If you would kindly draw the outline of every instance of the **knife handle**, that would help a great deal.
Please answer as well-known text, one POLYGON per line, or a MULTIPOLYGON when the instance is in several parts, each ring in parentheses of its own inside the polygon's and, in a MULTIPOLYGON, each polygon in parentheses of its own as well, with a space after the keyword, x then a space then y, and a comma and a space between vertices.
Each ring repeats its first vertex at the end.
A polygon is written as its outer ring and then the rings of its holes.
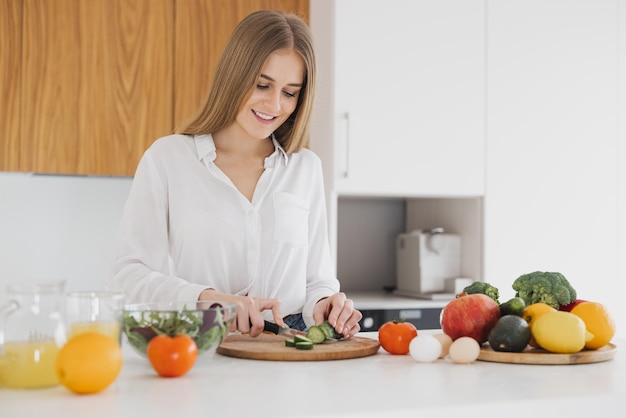
POLYGON ((272 332, 273 333, 278 335, 280 330, 280 326, 274 323, 273 323, 266 320, 264 322, 264 331, 272 332))

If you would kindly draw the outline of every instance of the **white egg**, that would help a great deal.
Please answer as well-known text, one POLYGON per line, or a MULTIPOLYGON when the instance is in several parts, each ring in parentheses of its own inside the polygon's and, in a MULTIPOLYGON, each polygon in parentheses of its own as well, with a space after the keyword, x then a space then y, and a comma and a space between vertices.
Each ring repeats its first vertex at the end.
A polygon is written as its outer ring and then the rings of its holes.
POLYGON ((466 364, 474 362, 478 357, 480 353, 480 346, 476 340, 470 337, 460 337, 452 342, 449 349, 449 355, 452 360, 456 363, 466 364))
POLYGON ((432 362, 439 358, 442 348, 441 344, 433 335, 419 335, 412 339, 409 346, 409 350, 412 357, 419 362, 432 362))

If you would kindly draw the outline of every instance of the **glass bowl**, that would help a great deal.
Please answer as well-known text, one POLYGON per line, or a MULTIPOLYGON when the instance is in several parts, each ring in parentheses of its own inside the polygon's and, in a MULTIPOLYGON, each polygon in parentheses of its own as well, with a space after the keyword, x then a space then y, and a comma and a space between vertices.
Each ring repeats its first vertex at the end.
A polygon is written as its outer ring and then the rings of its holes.
POLYGON ((213 353, 229 332, 230 325, 235 317, 236 305, 202 300, 204 301, 180 302, 165 302, 130 304, 124 305, 123 316, 123 329, 126 341, 141 356, 146 357, 146 349, 150 340, 157 335, 164 334, 171 336, 182 334, 188 335, 196 342, 199 356, 209 353, 213 353))

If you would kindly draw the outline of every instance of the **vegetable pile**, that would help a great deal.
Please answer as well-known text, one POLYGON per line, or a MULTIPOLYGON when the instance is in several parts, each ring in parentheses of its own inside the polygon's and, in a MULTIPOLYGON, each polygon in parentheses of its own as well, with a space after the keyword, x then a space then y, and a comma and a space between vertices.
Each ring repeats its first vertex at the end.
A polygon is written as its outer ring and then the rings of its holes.
POLYGON ((409 354, 419 362, 431 362, 448 356, 456 363, 468 363, 480 358, 482 346, 487 344, 493 351, 506 352, 544 352, 562 354, 574 354, 584 350, 597 350, 608 346, 615 334, 615 323, 608 310, 602 303, 577 298, 577 292, 562 273, 535 271, 520 276, 511 284, 516 295, 505 302, 499 303, 499 290, 491 284, 480 281, 473 282, 446 304, 441 312, 440 323, 443 334, 433 335, 440 343, 440 348, 433 340, 398 327, 398 321, 384 323, 379 329, 378 337, 384 350, 392 354, 409 354))

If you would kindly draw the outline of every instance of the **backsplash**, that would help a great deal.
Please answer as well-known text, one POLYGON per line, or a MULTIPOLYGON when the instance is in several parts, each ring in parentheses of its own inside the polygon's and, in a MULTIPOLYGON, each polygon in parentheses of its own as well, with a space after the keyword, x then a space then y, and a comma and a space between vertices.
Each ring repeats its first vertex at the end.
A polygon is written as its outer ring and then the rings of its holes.
POLYGON ((39 175, 28 173, 17 173, 1 172, 0 180, 0 303, 6 296, 6 286, 11 283, 38 282, 66 279, 66 290, 87 290, 103 288, 114 254, 118 227, 126 198, 133 179, 125 177, 102 177, 39 175))

